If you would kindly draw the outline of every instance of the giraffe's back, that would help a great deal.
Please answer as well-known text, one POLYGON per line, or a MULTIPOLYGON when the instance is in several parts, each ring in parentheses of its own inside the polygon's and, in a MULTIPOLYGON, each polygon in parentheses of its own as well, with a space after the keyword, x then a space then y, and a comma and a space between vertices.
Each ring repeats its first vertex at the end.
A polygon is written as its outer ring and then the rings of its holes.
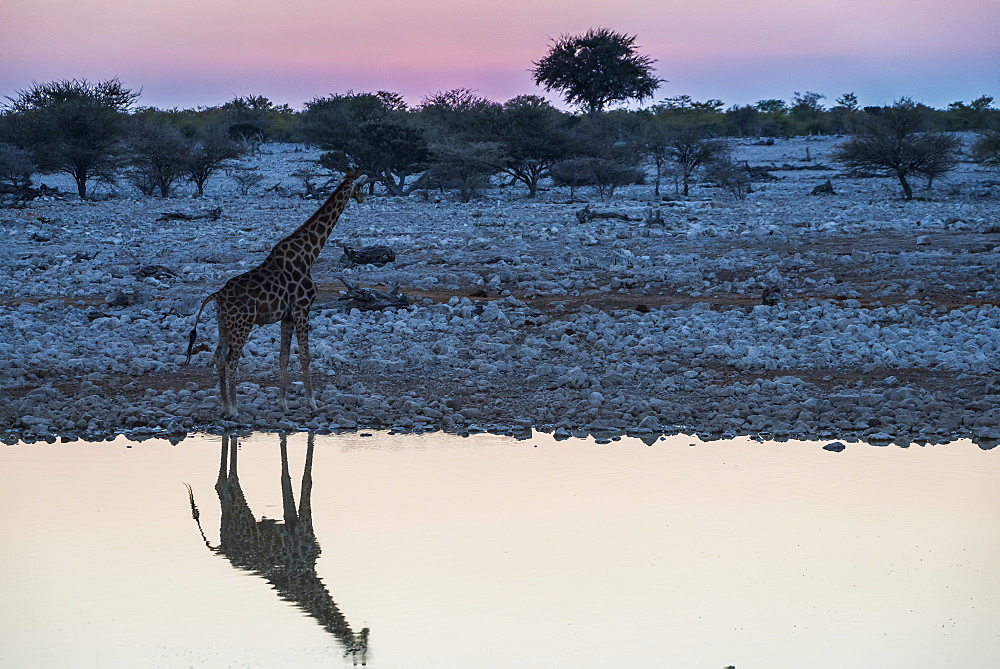
POLYGON ((248 324, 259 325, 276 322, 294 314, 299 311, 307 312, 315 296, 315 287, 310 275, 293 266, 262 266, 232 278, 218 292, 217 304, 229 320, 243 321, 248 324))

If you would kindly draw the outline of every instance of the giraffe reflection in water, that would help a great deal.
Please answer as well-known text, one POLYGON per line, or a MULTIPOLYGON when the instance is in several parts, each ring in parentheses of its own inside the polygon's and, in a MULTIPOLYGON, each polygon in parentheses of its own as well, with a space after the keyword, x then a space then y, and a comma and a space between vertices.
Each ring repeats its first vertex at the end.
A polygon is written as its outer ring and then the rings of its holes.
POLYGON ((237 473, 238 442, 236 435, 226 434, 222 438, 221 461, 216 487, 221 507, 220 544, 214 548, 205 536, 191 486, 186 483, 193 517, 206 544, 212 551, 225 557, 237 568, 262 576, 278 591, 280 597, 296 605, 316 620, 343 645, 345 656, 350 656, 355 664, 366 664, 369 629, 364 627, 358 634, 353 631, 316 572, 316 561, 321 551, 313 530, 311 503, 314 434, 309 434, 298 509, 296 509, 288 463, 286 435, 280 435, 281 485, 284 521, 263 518, 257 521, 244 496, 237 473))

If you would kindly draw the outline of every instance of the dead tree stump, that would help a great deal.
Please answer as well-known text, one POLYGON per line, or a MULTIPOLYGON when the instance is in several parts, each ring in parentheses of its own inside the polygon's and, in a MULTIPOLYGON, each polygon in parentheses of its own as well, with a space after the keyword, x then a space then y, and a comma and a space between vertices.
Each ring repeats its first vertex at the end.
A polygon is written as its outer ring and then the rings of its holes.
POLYGON ((201 219, 213 220, 218 220, 222 215, 222 207, 207 210, 194 214, 182 212, 161 212, 160 218, 156 221, 177 220, 189 221, 201 219))
POLYGON ((346 302, 347 309, 356 308, 363 310, 379 310, 392 307, 405 307, 409 305, 409 298, 399 290, 399 284, 395 284, 386 292, 380 291, 370 288, 362 288, 341 277, 337 277, 348 288, 347 292, 337 299, 346 302))

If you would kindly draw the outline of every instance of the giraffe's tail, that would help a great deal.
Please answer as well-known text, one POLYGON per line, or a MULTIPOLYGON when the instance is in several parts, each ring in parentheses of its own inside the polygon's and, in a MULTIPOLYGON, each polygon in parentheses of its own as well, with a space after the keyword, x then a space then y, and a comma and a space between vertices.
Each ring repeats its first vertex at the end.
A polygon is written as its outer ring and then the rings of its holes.
POLYGON ((189 364, 191 359, 195 341, 197 336, 197 326, 202 312, 204 308, 209 302, 215 298, 216 294, 214 293, 205 298, 197 312, 194 325, 189 335, 185 364, 189 364))

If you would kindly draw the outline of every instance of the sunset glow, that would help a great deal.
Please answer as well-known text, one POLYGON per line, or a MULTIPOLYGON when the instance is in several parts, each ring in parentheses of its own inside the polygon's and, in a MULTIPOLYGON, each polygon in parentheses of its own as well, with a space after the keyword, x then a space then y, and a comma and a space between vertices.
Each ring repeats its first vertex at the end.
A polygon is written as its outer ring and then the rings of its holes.
POLYGON ((834 0, 827 2, 797 2, 790 0, 709 0, 695 5, 677 0, 637 0, 625 3, 583 0, 572 5, 551 0, 512 0, 502 3, 475 0, 285 0, 8 0, 0 5, 0 95, 11 96, 35 82, 69 78, 105 79, 118 76, 126 86, 142 90, 141 104, 168 108, 218 105, 237 95, 263 95, 299 109, 305 101, 334 92, 396 90, 414 104, 429 93, 465 86, 497 101, 526 93, 541 93, 527 70, 545 53, 552 38, 601 25, 636 36, 642 51, 657 60, 657 75, 667 80, 655 99, 685 94, 697 99, 720 98, 729 106, 770 98, 789 99, 795 91, 818 91, 829 101, 853 90, 864 104, 881 104, 906 95, 935 107, 988 94, 999 98, 1000 68, 994 29, 1000 24, 1000 6, 993 0, 968 0, 956 6, 934 0, 834 0))

